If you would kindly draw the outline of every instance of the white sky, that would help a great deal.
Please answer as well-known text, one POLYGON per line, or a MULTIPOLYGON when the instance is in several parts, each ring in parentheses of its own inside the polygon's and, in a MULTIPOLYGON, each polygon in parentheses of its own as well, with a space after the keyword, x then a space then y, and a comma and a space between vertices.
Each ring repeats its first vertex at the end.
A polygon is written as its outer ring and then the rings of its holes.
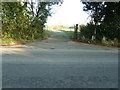
POLYGON ((80 24, 85 24, 89 21, 88 16, 88 14, 87 13, 83 11, 83 4, 79 1, 81 0, 64 0, 63 4, 62 5, 58 7, 59 6, 54 6, 53 9, 55 13, 51 16, 53 17, 48 17, 47 25, 73 25, 77 23, 80 24))

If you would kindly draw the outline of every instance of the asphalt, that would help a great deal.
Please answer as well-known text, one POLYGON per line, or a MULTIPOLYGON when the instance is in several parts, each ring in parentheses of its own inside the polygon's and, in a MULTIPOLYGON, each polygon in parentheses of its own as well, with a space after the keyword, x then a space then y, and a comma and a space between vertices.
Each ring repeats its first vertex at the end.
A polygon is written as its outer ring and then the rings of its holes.
POLYGON ((2 87, 5 88, 117 88, 118 86, 118 49, 116 48, 92 45, 81 43, 75 42, 70 40, 65 33, 61 32, 55 32, 51 37, 47 39, 40 42, 29 43, 25 45, 21 45, 11 46, 2 47, 2 87))

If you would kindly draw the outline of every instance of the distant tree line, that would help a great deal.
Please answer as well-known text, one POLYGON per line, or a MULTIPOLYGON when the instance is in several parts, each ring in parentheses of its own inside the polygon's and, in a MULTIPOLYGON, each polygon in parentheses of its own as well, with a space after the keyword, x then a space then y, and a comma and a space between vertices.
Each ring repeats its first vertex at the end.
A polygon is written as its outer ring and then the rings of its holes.
POLYGON ((28 2, 4 2, 0 3, 2 4, 2 38, 6 38, 19 39, 35 39, 42 38, 43 36, 43 29, 45 25, 48 15, 49 17, 52 13, 51 11, 52 7, 51 7, 52 5, 61 4, 58 2, 33 2, 32 0, 28 0, 28 2))
POLYGON ((120 34, 119 36, 120 32, 120 2, 108 2, 102 1, 104 2, 82 2, 84 5, 83 10, 89 13, 90 17, 91 17, 91 21, 86 25, 81 25, 81 27, 80 40, 90 42, 98 42, 100 43, 104 41, 114 41, 112 42, 113 44, 117 43, 118 45, 120 38, 120 34))
POLYGON ((63 25, 46 25, 46 29, 47 29, 60 30, 69 29, 69 26, 63 25))

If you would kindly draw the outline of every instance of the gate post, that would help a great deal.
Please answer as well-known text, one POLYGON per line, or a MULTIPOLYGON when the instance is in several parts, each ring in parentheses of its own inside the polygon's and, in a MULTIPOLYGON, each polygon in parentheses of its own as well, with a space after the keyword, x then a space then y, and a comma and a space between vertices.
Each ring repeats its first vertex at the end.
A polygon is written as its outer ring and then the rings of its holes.
POLYGON ((77 23, 74 27, 74 40, 77 40, 78 36, 78 25, 77 23))

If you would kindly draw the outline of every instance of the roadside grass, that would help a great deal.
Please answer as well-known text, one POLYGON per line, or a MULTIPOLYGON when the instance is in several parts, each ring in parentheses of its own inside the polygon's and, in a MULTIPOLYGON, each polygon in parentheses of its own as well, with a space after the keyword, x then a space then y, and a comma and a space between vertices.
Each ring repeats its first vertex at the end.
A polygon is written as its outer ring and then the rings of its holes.
POLYGON ((85 39, 83 40, 80 39, 76 41, 89 44, 98 45, 112 47, 120 47, 120 43, 117 41, 112 40, 110 41, 102 41, 90 40, 85 39))
POLYGON ((3 45, 13 45, 18 43, 20 42, 12 39, 6 39, 8 38, 4 39, 0 39, 0 44, 3 45))
POLYGON ((59 31, 62 31, 60 30, 53 30, 55 31, 51 30, 45 30, 44 33, 45 38, 47 38, 51 36, 51 34, 52 36, 54 32, 58 32, 57 34, 58 35, 54 38, 56 38, 60 40, 64 39, 61 37, 62 33, 59 33, 59 31))
POLYGON ((64 32, 65 32, 67 36, 71 39, 73 39, 73 37, 74 31, 72 30, 60 30, 64 32))
POLYGON ((47 38, 51 35, 52 35, 53 31, 49 30, 45 30, 43 34, 43 38, 33 39, 28 40, 26 39, 19 39, 5 38, 0 38, 0 45, 4 46, 11 45, 15 45, 28 43, 40 41, 47 38))
MULTIPOLYGON (((26 40, 22 39, 18 39, 6 38, 4 39, 0 38, 0 45, 6 46, 7 45, 12 45, 23 44, 27 43, 40 41, 49 37, 55 32, 51 30, 44 30, 43 37, 44 38, 34 39, 26 40)), ((112 47, 110 46, 115 47, 120 47, 120 42, 116 41, 102 41, 102 42, 91 40, 90 41, 86 39, 83 40, 79 39, 74 41, 85 43, 98 45, 107 46, 112 47)), ((73 40, 74 36, 73 38, 74 34, 74 31, 72 30, 59 30, 65 32, 68 37, 73 40)), ((57 37, 59 38, 57 39, 63 39, 61 38, 57 37)))
MULTIPOLYGON (((94 45, 108 46, 108 47, 120 47, 120 42, 116 41, 116 40, 112 40, 113 41, 109 40, 109 41, 102 41, 101 43, 100 41, 95 41, 95 40, 89 40, 85 38, 84 40, 78 39, 78 40, 74 40, 78 42, 87 43, 87 44, 94 44, 94 45)), ((73 30, 60 30, 64 32, 68 35, 69 38, 73 40, 74 39, 74 31, 73 30)), ((80 34, 80 32, 78 34, 80 34)), ((79 36, 79 35, 78 35, 79 36)), ((79 37, 78 37, 79 38, 79 37)))
POLYGON ((120 42, 116 41, 112 40, 114 41, 102 41, 102 43, 101 44, 105 46, 109 46, 120 47, 120 42))
POLYGON ((0 39, 0 45, 5 46, 9 45, 13 45, 24 44, 32 42, 41 41, 42 39, 29 40, 19 39, 14 39, 8 38, 10 39, 7 38, 5 39, 0 39))
POLYGON ((53 31, 51 30, 44 30, 43 36, 45 37, 43 38, 47 38, 50 37, 53 33, 53 31))

